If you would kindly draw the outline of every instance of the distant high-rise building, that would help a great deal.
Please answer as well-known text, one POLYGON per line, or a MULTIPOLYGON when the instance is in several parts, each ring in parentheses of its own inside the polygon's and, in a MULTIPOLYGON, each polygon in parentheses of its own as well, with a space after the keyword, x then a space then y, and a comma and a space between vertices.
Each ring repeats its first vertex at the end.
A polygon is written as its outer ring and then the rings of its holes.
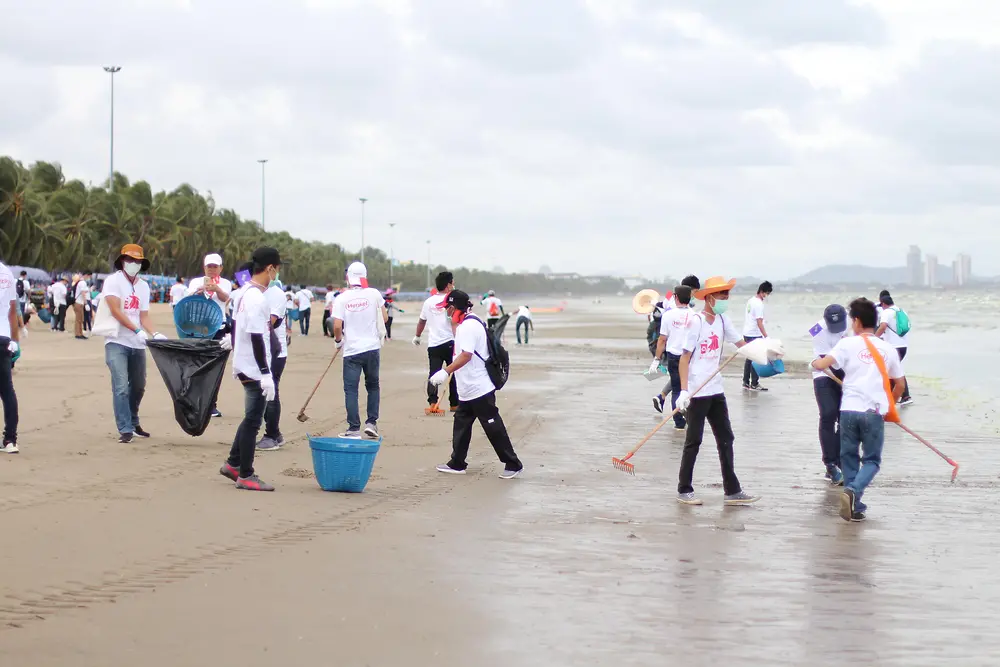
POLYGON ((922 286, 924 283, 924 270, 921 249, 917 246, 911 245, 907 257, 907 272, 909 284, 915 286, 922 286))
POLYGON ((971 256, 966 254, 959 254, 953 263, 954 283, 959 286, 964 286, 970 283, 971 277, 971 256))
POLYGON ((925 260, 925 284, 929 287, 934 288, 938 286, 938 261, 935 255, 927 254, 925 260))

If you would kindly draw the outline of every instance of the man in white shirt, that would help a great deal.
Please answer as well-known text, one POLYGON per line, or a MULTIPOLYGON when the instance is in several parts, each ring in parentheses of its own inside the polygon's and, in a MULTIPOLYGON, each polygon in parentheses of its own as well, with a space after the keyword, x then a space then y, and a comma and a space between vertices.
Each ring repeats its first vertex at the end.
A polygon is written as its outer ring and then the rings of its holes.
POLYGON ((721 365, 723 343, 728 342, 740 347, 746 344, 733 324, 725 315, 728 309, 730 292, 735 285, 735 280, 726 281, 721 276, 706 279, 704 288, 695 292, 695 297, 705 302, 704 310, 688 326, 679 365, 680 391, 675 405, 686 412, 687 426, 684 449, 681 460, 678 487, 678 501, 683 504, 698 505, 703 503, 694 493, 692 483, 694 467, 703 438, 705 422, 709 423, 716 439, 722 472, 725 505, 748 505, 760 499, 743 491, 734 469, 733 435, 721 374, 716 373, 721 365))
POLYGON ((324 337, 329 337, 333 335, 332 326, 332 312, 333 302, 337 295, 332 284, 328 284, 324 302, 324 308, 322 325, 324 337))
MULTIPOLYGON (((769 297, 773 290, 772 284, 768 281, 764 281, 759 285, 756 295, 747 301, 745 321, 743 329, 743 340, 748 343, 763 337, 767 337, 764 318, 764 301, 769 297)), ((743 381, 743 388, 747 390, 760 391, 768 391, 759 384, 759 377, 752 364, 751 359, 746 359, 744 364, 743 381)))
POLYGON ((280 398, 280 383, 287 360, 288 353, 287 324, 286 320, 287 310, 287 299, 279 281, 276 276, 264 293, 269 310, 271 333, 270 341, 272 354, 272 364, 271 369, 275 387, 275 399, 268 403, 265 413, 265 435, 257 444, 257 449, 263 451, 272 451, 282 448, 284 441, 280 428, 281 407, 280 398))
POLYGON ((836 364, 845 372, 840 419, 840 457, 844 478, 844 492, 841 498, 840 516, 847 521, 863 521, 866 517, 867 506, 862 502, 863 493, 880 469, 884 439, 884 421, 899 421, 895 403, 903 394, 906 382, 898 356, 891 345, 875 336, 875 328, 877 324, 875 303, 861 297, 850 304, 849 311, 855 335, 841 340, 826 357, 814 360, 811 367, 822 372, 836 364), (887 386, 894 380, 895 385, 891 392, 887 386))
MULTIPOLYGON (((661 327, 654 359, 649 371, 656 372, 665 353, 671 389, 671 410, 676 409, 676 402, 681 390, 680 373, 680 360, 689 327, 697 316, 689 307, 692 296, 692 288, 680 284, 673 289, 674 301, 676 306, 664 312, 661 319, 661 327)), ((676 430, 683 430, 686 426, 685 416, 678 411, 673 417, 676 430)), ((659 412, 663 411, 665 399, 661 393, 660 398, 659 412)))
POLYGON ((488 318, 487 323, 492 330, 498 322, 500 318, 504 313, 503 306, 501 300, 497 298, 493 290, 489 290, 486 298, 482 301, 482 305, 486 308, 488 318))
MULTIPOLYGON (((454 334, 451 321, 447 314, 446 297, 455 288, 453 274, 449 270, 438 274, 435 279, 435 287, 439 293, 426 299, 421 309, 413 344, 419 346, 424 329, 428 330, 428 345, 427 352, 429 363, 429 371, 427 389, 427 398, 430 408, 429 413, 439 414, 444 412, 438 407, 439 401, 438 386, 429 381, 431 377, 454 359, 454 334)), ((459 402, 456 386, 456 379, 452 377, 449 384, 449 401, 451 412, 457 411, 459 402)))
MULTIPOLYGON (((822 454, 822 460, 826 470, 825 476, 834 486, 843 485, 843 476, 840 466, 840 438, 838 430, 842 393, 841 385, 822 371, 813 370, 814 393, 819 412, 819 436, 822 454)), ((833 349, 847 334, 848 319, 846 309, 838 304, 830 304, 824 311, 823 318, 808 330, 813 340, 813 359, 821 359, 829 355, 833 349)), ((843 380, 844 372, 836 367, 829 369, 839 380, 843 380)))
POLYGON ((302 284, 295 296, 300 315, 299 321, 300 325, 300 333, 303 335, 308 335, 310 326, 312 302, 314 298, 313 293, 302 284))
POLYGON ((517 340, 517 344, 521 346, 521 328, 524 327, 524 344, 527 345, 529 341, 529 328, 533 332, 533 320, 531 311, 527 305, 523 305, 518 310, 515 316, 515 325, 517 340))
POLYGON ((67 302, 68 288, 68 280, 64 275, 52 285, 51 291, 54 310, 52 315, 54 320, 53 326, 53 330, 58 331, 65 331, 65 319, 68 306, 67 302))
POLYGON ((84 333, 84 328, 85 312, 90 296, 90 289, 89 284, 91 277, 91 273, 85 273, 73 284, 74 300, 73 308, 75 316, 74 329, 75 339, 82 340, 88 340, 84 333))
POLYGON ((17 441, 17 433, 19 417, 18 405, 12 379, 12 364, 20 356, 19 337, 20 332, 19 321, 20 308, 15 280, 13 274, 6 265, 0 262, 0 302, 2 309, 0 316, 0 399, 3 405, 4 426, 1 453, 15 454, 19 452, 17 441))
POLYGON ((366 266, 360 262, 353 262, 347 270, 347 280, 350 288, 336 298, 333 305, 334 335, 336 347, 343 350, 343 375, 348 428, 342 437, 361 438, 361 428, 359 410, 359 385, 362 372, 364 373, 367 396, 367 415, 364 432, 368 437, 378 438, 377 422, 379 417, 380 391, 379 379, 381 336, 378 318, 384 323, 387 316, 382 295, 378 290, 368 286, 366 266))
POLYGON ((234 319, 234 332, 232 350, 234 376, 242 383, 245 396, 245 415, 236 432, 229 456, 219 471, 221 475, 235 482, 236 489, 258 491, 274 491, 274 487, 260 479, 253 467, 257 438, 269 402, 274 400, 276 392, 270 341, 271 327, 270 308, 264 294, 271 282, 277 279, 281 264, 279 251, 270 247, 261 247, 254 251, 252 258, 252 277, 240 296, 234 319))
POLYGON ((150 290, 148 283, 139 277, 139 273, 148 269, 150 261, 144 258, 143 249, 135 244, 125 244, 114 264, 115 273, 107 277, 103 285, 102 298, 107 302, 111 315, 119 324, 118 333, 105 339, 105 359, 111 375, 114 414, 120 442, 129 444, 135 436, 147 438, 151 435, 140 426, 139 407, 145 391, 146 375, 146 342, 151 335, 155 339, 167 339, 164 335, 153 331, 149 316, 150 290))
MULTIPOLYGON (((881 309, 879 316, 879 322, 876 335, 895 348, 901 364, 907 354, 908 344, 908 330, 901 335, 898 321, 900 310, 895 304, 890 294, 886 292, 880 299, 881 309)), ((900 405, 905 406, 911 405, 913 401, 907 384, 900 399, 900 405)))
MULTIPOLYGON (((656 369, 660 371, 660 366, 666 366, 668 361, 665 356, 657 356, 657 348, 664 314, 678 307, 676 296, 673 295, 656 304, 650 318, 650 324, 647 330, 647 341, 650 352, 657 361, 656 369)), ((653 406, 657 412, 662 413, 668 394, 673 394, 674 389, 679 392, 679 384, 673 384, 668 367, 668 374, 667 381, 659 394, 653 396, 653 406)), ((681 286, 689 287, 692 293, 702 287, 697 276, 690 274, 680 281, 681 286)), ((694 302, 688 304, 689 314, 696 313, 694 302)), ((675 403, 676 395, 673 395, 671 403, 675 403)))
POLYGON ((453 432, 453 450, 449 462, 436 467, 439 472, 450 474, 465 474, 473 424, 478 420, 505 469, 499 475, 501 479, 512 479, 519 476, 523 466, 516 454, 496 404, 496 388, 490 378, 485 362, 490 356, 487 340, 487 324, 472 314, 472 303, 467 293, 452 289, 445 298, 448 316, 457 326, 455 333, 455 357, 451 364, 436 373, 431 380, 435 385, 443 385, 449 375, 457 378, 459 405, 454 417, 453 432))
POLYGON ((186 296, 187 290, 182 277, 178 276, 175 284, 171 287, 169 295, 170 295, 170 301, 172 308, 182 299, 186 296))
POLYGON ((27 310, 27 306, 30 302, 31 288, 31 284, 27 277, 27 271, 22 270, 15 286, 19 306, 24 323, 27 324, 29 317, 27 310))
MULTIPOLYGON (((195 295, 204 295, 220 307, 225 319, 233 287, 231 281, 222 277, 223 261, 222 256, 214 252, 205 256, 203 264, 204 265, 205 275, 191 280, 186 291, 186 296, 195 295)), ((212 418, 222 418, 222 414, 214 404, 212 408, 212 418)), ((225 329, 220 329, 213 338, 220 341, 227 333, 225 329)))

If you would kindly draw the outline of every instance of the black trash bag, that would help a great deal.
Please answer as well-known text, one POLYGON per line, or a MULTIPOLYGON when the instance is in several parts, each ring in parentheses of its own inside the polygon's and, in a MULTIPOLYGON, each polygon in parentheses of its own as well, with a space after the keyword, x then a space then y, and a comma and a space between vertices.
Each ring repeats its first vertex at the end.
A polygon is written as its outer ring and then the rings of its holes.
POLYGON ((498 339, 502 338, 505 328, 510 318, 510 314, 505 314, 500 318, 494 326, 493 329, 495 335, 498 339))
POLYGON ((217 398, 228 358, 229 352, 221 349, 218 341, 202 339, 186 339, 182 340, 149 340, 147 344, 173 401, 176 421, 187 434, 198 437, 205 432, 211 420, 212 407, 217 398))

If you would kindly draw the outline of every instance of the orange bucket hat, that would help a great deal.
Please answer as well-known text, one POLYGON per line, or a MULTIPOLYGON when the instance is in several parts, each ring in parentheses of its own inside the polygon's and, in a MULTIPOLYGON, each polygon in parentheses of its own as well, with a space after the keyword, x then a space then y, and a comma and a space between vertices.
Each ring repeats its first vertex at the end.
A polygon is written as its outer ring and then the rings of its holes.
POLYGON ((150 265, 149 260, 144 257, 144 253, 142 247, 136 244, 125 244, 122 248, 119 256, 114 263, 114 268, 121 271, 125 257, 141 261, 141 266, 143 271, 147 271, 150 265))
POLYGON ((704 300, 706 296, 717 293, 731 291, 736 284, 736 280, 732 279, 727 282, 723 276, 715 276, 707 279, 701 289, 694 292, 695 299, 704 300))

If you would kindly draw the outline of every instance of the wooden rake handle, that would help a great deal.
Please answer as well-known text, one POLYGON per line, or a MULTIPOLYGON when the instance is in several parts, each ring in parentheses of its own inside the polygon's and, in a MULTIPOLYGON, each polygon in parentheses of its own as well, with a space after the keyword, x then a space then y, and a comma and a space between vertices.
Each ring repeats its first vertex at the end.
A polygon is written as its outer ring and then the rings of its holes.
POLYGON ((304 413, 309 404, 322 382, 328 372, 339 355, 342 348, 337 348, 327 367, 322 374, 299 412, 300 415, 304 413))

